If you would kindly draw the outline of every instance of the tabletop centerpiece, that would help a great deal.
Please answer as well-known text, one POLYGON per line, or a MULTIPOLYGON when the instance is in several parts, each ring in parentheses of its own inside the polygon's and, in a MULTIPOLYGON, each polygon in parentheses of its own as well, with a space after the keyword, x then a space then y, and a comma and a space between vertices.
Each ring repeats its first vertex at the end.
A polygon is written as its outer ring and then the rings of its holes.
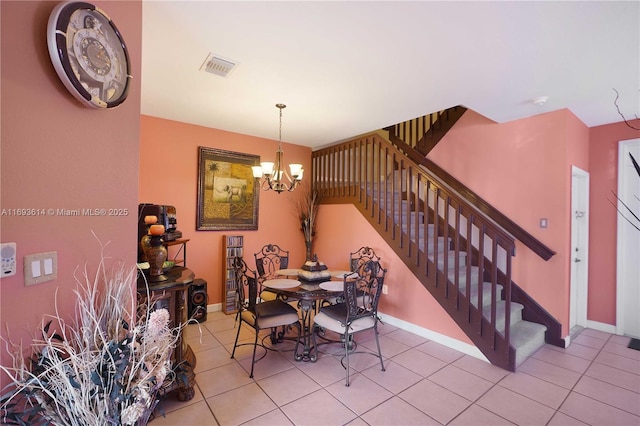
POLYGON ((303 264, 298 273, 298 277, 306 281, 326 281, 326 279, 330 278, 331 274, 326 265, 322 262, 318 261, 317 254, 313 254, 311 260, 308 260, 303 264))

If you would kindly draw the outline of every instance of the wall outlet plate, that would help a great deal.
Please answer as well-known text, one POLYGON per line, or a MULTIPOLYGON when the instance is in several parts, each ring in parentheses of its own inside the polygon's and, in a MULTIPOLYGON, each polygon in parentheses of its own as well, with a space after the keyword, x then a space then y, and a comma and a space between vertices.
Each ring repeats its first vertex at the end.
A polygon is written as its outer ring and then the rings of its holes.
POLYGON ((16 255, 17 251, 16 244, 17 243, 12 242, 8 243, 1 243, 0 246, 1 266, 0 267, 0 278, 2 278, 15 275, 16 271, 16 255))

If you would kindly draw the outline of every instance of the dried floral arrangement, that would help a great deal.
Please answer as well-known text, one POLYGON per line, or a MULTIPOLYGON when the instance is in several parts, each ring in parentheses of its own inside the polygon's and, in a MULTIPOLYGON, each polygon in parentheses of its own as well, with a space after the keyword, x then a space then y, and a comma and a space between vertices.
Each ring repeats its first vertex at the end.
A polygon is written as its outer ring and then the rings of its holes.
POLYGON ((312 246, 313 238, 315 235, 315 224, 320 202, 320 197, 319 192, 308 184, 305 184, 302 189, 303 195, 296 199, 295 208, 301 224, 301 229, 303 233, 306 247, 306 260, 312 260, 312 246))
POLYGON ((171 369, 171 356, 179 330, 170 325, 170 316, 166 309, 153 310, 149 305, 139 306, 135 299, 136 269, 122 266, 107 270, 103 255, 94 278, 90 279, 86 267, 81 278, 77 278, 75 319, 69 325, 58 315, 49 316, 41 326, 42 338, 34 339, 32 345, 33 355, 25 360, 22 347, 5 340, 4 345, 12 356, 12 367, 0 366, 12 381, 0 394, 0 421, 4 424, 35 425, 45 424, 64 425, 143 425, 147 423, 157 404, 156 395, 167 375, 174 374, 171 369))

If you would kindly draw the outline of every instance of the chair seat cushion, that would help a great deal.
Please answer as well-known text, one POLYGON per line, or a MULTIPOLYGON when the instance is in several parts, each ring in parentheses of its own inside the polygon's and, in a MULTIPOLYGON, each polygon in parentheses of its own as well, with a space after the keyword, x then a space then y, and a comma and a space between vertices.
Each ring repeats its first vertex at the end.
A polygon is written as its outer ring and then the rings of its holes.
MULTIPOLYGON (((325 306, 320 310, 324 312, 329 316, 337 320, 344 322, 347 316, 347 308, 345 302, 342 302, 327 306, 325 306)), ((350 320, 355 320, 361 317, 367 317, 372 315, 371 312, 366 310, 362 308, 358 308, 357 314, 350 320)))
POLYGON ((322 308, 320 311, 335 319, 344 322, 347 316, 347 311, 345 303, 336 303, 338 304, 333 304, 322 308))
POLYGON ((265 317, 292 313, 297 315, 296 309, 292 306, 280 300, 274 300, 272 301, 266 301, 259 303, 255 304, 255 312, 257 316, 261 317, 265 317))
MULTIPOLYGON (((339 319, 327 312, 327 308, 324 308, 315 316, 314 321, 315 325, 319 326, 331 331, 341 334, 345 334, 345 324, 346 314, 340 317, 339 319)), ((364 317, 361 317, 351 322, 349 326, 348 333, 353 333, 374 327, 375 323, 375 319, 373 316, 369 315, 364 317)), ((329 308, 341 305, 335 305, 328 307, 329 308)))
POLYGON ((258 319, 258 326, 262 329, 292 324, 298 321, 298 313, 295 308, 288 304, 279 300, 274 300, 255 304, 255 315, 258 319))
POLYGON ((264 301, 269 301, 276 300, 278 297, 279 296, 275 293, 270 291, 264 290, 260 293, 260 298, 264 301))

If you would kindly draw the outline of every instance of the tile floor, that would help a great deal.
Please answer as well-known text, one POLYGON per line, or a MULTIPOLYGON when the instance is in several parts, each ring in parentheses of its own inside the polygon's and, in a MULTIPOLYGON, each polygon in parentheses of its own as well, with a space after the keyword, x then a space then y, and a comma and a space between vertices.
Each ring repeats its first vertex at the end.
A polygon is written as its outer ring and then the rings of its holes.
MULTIPOLYGON (((249 378, 251 346, 239 347, 235 359, 229 359, 236 333, 234 317, 216 312, 209 313, 207 323, 188 326, 184 335, 197 356, 196 379, 196 395, 191 401, 179 402, 170 394, 158 406, 165 413, 149 423, 154 426, 171 425, 191 426, 208 425, 471 425, 640 425, 640 352, 626 347, 630 339, 585 328, 567 349, 546 345, 521 365, 515 374, 390 325, 380 326, 380 338, 386 369, 383 373, 376 358, 365 353, 351 356, 352 375, 350 388, 344 385, 345 373, 340 364, 339 344, 322 345, 317 363, 295 362, 291 352, 269 352, 255 365, 254 379, 249 378)), ((360 347, 376 346, 372 334, 357 340, 360 347)), ((242 329, 241 339, 252 341, 252 329, 242 329)), ((292 349, 289 341, 277 346, 292 349)))

